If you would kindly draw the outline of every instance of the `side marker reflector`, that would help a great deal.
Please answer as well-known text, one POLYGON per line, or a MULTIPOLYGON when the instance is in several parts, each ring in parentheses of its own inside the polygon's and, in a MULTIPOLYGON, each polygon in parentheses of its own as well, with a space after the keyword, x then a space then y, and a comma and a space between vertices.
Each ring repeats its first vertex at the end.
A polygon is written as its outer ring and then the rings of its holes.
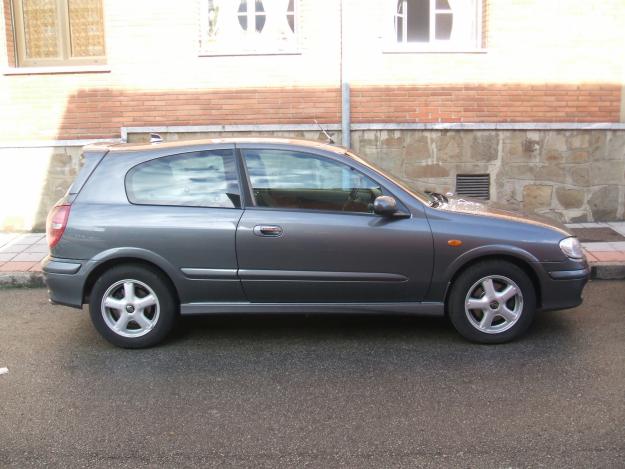
POLYGON ((463 243, 461 240, 453 239, 452 240, 448 240, 447 244, 450 246, 455 247, 461 246, 463 243))

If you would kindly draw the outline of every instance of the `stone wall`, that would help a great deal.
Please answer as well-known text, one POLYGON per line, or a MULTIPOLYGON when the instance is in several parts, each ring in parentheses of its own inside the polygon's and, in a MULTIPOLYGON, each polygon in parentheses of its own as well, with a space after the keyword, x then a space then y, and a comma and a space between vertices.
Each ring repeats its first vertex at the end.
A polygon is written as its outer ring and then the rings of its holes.
POLYGON ((352 139, 353 149, 419 189, 455 192, 455 179, 457 174, 487 173, 491 175, 491 200, 504 204, 512 208, 541 214, 566 222, 621 220, 625 217, 625 131, 618 130, 534 131, 515 130, 507 131, 369 131, 353 132, 352 139))
MULTIPOLYGON (((585 130, 565 131, 547 130, 506 130, 488 131, 466 130, 360 130, 352 132, 351 139, 355 151, 419 190, 435 190, 441 192, 455 192, 455 179, 457 174, 489 173, 491 177, 491 199, 512 208, 542 214, 565 222, 625 220, 625 130, 585 130)), ((0 148, 4 169, 0 173, 0 230, 43 230, 47 212, 69 187, 80 166, 80 147, 50 147, 46 148, 0 148)), ((325 136, 319 131, 285 132, 226 132, 206 134, 174 133, 162 134, 165 140, 173 140, 212 137, 277 136, 325 141, 325 136)), ((147 134, 129 134, 128 141, 147 141, 147 134)), ((340 132, 329 132, 338 143, 341 139, 340 132)))

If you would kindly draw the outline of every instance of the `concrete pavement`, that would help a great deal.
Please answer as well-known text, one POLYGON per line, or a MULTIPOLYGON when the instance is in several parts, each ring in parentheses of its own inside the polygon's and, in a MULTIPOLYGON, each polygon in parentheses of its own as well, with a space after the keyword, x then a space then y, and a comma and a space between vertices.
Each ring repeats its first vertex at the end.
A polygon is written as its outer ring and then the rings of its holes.
POLYGON ((5 467, 332 467, 362 468, 371 467, 622 467, 625 456, 625 293, 621 282, 592 281, 586 289, 584 305, 573 310, 541 313, 527 335, 514 343, 497 346, 474 345, 463 341, 443 319, 400 317, 322 317, 282 316, 199 318, 184 321, 170 341, 155 349, 132 351, 113 348, 96 334, 85 312, 48 304, 44 289, 0 290, 0 366, 10 370, 0 377, 0 466, 5 467))

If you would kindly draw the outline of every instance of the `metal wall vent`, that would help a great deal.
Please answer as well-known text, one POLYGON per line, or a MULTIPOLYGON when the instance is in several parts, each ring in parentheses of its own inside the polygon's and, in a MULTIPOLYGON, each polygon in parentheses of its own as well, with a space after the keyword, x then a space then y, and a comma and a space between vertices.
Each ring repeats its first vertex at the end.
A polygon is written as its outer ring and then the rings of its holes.
POLYGON ((490 178, 489 174, 468 174, 462 175, 458 174, 456 177, 456 194, 464 196, 478 198, 488 200, 490 197, 490 178))

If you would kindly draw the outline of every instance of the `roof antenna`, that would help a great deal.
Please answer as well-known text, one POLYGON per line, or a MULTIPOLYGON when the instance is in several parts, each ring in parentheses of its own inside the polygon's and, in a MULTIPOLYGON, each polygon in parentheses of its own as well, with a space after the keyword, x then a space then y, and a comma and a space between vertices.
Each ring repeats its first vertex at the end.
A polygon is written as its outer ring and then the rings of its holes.
POLYGON ((314 120, 315 124, 316 124, 326 137, 328 139, 328 143, 333 145, 335 142, 333 139, 326 131, 318 122, 315 118, 314 120))

